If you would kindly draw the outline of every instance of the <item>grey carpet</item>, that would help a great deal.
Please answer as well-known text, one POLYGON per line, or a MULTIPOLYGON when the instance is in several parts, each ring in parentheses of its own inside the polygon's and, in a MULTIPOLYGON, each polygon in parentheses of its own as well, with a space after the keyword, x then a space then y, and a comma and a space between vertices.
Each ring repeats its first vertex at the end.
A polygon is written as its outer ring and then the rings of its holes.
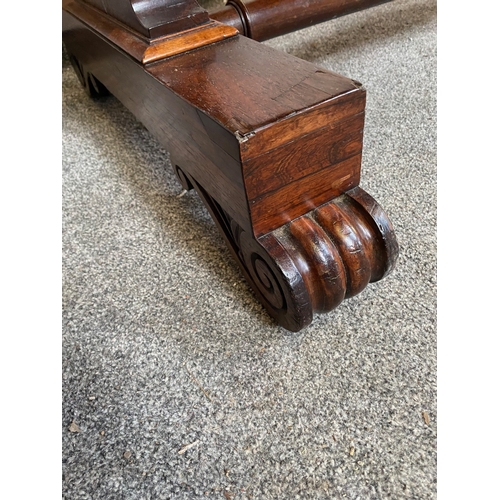
POLYGON ((99 499, 371 499, 436 499, 436 0, 400 0, 269 41, 269 45, 364 83, 368 96, 361 186, 374 196, 391 217, 402 249, 395 272, 328 314, 316 317, 312 325, 296 335, 274 325, 244 282, 199 198, 193 192, 178 198, 181 189, 172 172, 167 153, 114 97, 95 102, 86 97, 63 52, 63 409, 63 497, 68 500, 99 499))

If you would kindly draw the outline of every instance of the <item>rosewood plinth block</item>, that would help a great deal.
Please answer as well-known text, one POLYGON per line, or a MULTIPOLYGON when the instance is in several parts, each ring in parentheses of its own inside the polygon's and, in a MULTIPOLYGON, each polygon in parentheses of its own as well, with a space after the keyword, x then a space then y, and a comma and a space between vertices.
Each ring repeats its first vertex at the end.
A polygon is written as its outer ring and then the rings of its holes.
POLYGON ((134 18, 135 11, 127 8, 140 5, 147 11, 148 2, 108 1, 120 15, 113 17, 111 10, 95 1, 86 2, 74 0, 63 3, 63 40, 81 82, 92 97, 111 92, 143 123, 169 153, 173 167, 184 189, 195 189, 205 203, 243 274, 270 315, 281 325, 291 331, 298 331, 310 323, 314 314, 331 311, 344 300, 362 291, 369 282, 380 280, 393 268, 399 251, 391 223, 377 203, 359 187, 361 166, 365 102, 366 94, 361 84, 240 35, 237 29, 204 16, 196 2, 153 2, 158 17, 155 22, 144 14, 134 18), (168 16, 170 7, 177 15, 175 22, 168 16))

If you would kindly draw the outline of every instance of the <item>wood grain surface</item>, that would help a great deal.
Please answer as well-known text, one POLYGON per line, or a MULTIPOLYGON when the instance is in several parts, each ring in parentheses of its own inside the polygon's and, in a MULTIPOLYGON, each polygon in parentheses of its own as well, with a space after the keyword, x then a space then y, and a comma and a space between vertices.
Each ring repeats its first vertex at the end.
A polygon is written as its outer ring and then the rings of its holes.
POLYGON ((147 1, 141 0, 77 0, 79 3, 89 5, 135 31, 149 39, 153 39, 203 25, 209 21, 208 13, 200 6, 196 0, 151 0, 147 1))
POLYGON ((210 17, 234 27, 243 35, 258 41, 262 41, 314 25, 344 15, 385 3, 391 0, 317 0, 304 2, 304 0, 228 0, 227 4, 223 7, 210 12, 210 17))

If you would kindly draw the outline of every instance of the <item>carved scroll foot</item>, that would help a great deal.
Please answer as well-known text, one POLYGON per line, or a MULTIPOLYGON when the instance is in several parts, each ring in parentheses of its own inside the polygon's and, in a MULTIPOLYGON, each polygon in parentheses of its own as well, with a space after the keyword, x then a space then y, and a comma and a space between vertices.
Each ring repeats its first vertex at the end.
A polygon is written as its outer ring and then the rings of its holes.
POLYGON ((88 72, 83 64, 72 53, 68 53, 69 60, 81 84, 88 96, 92 98, 98 98, 103 97, 109 95, 109 91, 107 89, 92 73, 88 72))
POLYGON ((250 233, 242 229, 198 183, 177 167, 177 174, 182 179, 184 187, 194 187, 206 205, 222 233, 234 257, 257 296, 272 317, 282 326, 291 331, 298 331, 310 324, 315 313, 326 313, 337 307, 342 301, 359 293, 371 282, 379 281, 392 270, 398 255, 398 246, 391 223, 379 205, 368 193, 357 187, 300 217, 257 239, 250 233))

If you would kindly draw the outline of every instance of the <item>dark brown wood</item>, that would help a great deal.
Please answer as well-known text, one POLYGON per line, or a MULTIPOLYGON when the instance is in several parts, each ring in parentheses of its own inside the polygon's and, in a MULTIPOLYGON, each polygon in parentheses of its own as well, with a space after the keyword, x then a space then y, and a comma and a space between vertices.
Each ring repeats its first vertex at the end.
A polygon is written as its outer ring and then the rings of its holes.
POLYGON ((151 0, 147 1, 141 0, 77 0, 80 2, 91 6, 106 14, 149 39, 153 39, 200 26, 209 22, 208 13, 194 0, 151 0))
POLYGON ((282 326, 291 331, 299 331, 311 323, 315 313, 323 313, 331 311, 345 299, 360 293, 368 283, 380 280, 393 269, 398 255, 398 246, 391 223, 376 201, 361 188, 357 187, 271 232, 256 239, 237 224, 217 202, 192 178, 181 173, 183 185, 195 188, 218 226, 232 254, 255 293, 270 315, 282 326))
POLYGON ((296 0, 228 0, 227 4, 223 7, 209 13, 211 18, 234 27, 243 35, 258 41, 262 41, 285 34, 361 10, 376 6, 391 0, 316 0, 312 1, 296 0))
POLYGON ((226 141, 220 143, 232 157, 242 163, 237 169, 242 171, 254 235, 260 236, 359 184, 365 93, 360 84, 339 75, 320 70, 316 66, 286 54, 278 54, 273 49, 242 37, 237 37, 229 43, 214 45, 178 58, 166 60, 147 69, 154 77, 202 111, 210 115, 231 133, 228 137, 213 120, 205 122, 207 132, 220 142, 226 136, 226 141))
POLYGON ((78 0, 63 0, 64 11, 70 13, 77 19, 84 19, 92 26, 93 30, 140 62, 145 64, 176 55, 190 50, 194 50, 205 45, 226 39, 237 34, 237 29, 211 20, 199 26, 169 35, 153 39, 144 38, 141 34, 135 31, 128 30, 117 24, 116 20, 91 7, 85 2, 78 0))
POLYGON ((310 323, 315 313, 330 311, 347 298, 360 292, 368 283, 382 278, 394 265, 398 249, 391 224, 376 202, 359 188, 366 90, 359 83, 239 35, 235 27, 213 21, 150 41, 111 17, 79 1, 67 1, 63 10, 63 39, 76 72, 90 96, 98 96, 110 91, 142 122, 168 151, 177 176, 185 189, 195 188, 217 223, 230 249, 256 294, 271 315, 284 327, 296 331, 310 323))

